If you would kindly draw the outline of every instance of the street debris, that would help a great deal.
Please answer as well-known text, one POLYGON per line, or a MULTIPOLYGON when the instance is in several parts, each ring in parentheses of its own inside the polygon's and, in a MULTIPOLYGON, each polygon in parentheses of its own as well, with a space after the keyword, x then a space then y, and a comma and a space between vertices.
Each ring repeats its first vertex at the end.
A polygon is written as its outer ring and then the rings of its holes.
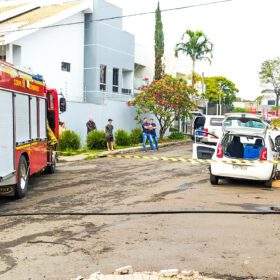
POLYGON ((70 280, 222 280, 219 278, 213 278, 204 276, 197 271, 189 270, 182 270, 181 272, 177 269, 166 269, 159 272, 133 272, 133 268, 129 264, 129 266, 122 267, 115 270, 114 274, 104 275, 100 272, 96 272, 90 275, 89 278, 84 278, 80 276, 70 280))
POLYGON ((133 273, 133 269, 132 266, 128 265, 130 266, 127 266, 116 269, 114 274, 120 275, 127 274, 131 274, 133 273))

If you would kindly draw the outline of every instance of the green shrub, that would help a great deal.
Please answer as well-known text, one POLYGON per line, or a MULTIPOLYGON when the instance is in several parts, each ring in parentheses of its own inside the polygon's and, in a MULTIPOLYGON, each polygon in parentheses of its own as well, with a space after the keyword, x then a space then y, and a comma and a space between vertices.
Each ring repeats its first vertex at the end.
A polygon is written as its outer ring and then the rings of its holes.
POLYGON ((236 107, 230 112, 235 113, 248 113, 248 109, 246 108, 236 107))
POLYGON ((102 149, 106 148, 106 139, 105 132, 101 131, 93 130, 95 131, 91 131, 87 136, 87 141, 86 139, 87 147, 90 149, 102 149))
POLYGON ((134 128, 136 129, 131 130, 130 135, 130 143, 133 144, 138 144, 142 142, 142 129, 138 128, 134 128))
POLYGON ((121 129, 122 130, 118 130, 115 134, 115 136, 116 144, 120 146, 129 146, 131 144, 130 139, 131 141, 130 136, 125 130, 121 129))
POLYGON ((79 149, 81 145, 81 141, 79 135, 73 131, 69 130, 64 131, 59 138, 59 147, 61 151, 77 150, 79 149))
POLYGON ((276 127, 274 128, 279 128, 280 126, 280 118, 276 118, 272 119, 272 120, 271 124, 273 128, 276 127))
POLYGON ((169 139, 176 140, 180 140, 185 138, 185 136, 183 132, 172 132, 168 137, 169 139))

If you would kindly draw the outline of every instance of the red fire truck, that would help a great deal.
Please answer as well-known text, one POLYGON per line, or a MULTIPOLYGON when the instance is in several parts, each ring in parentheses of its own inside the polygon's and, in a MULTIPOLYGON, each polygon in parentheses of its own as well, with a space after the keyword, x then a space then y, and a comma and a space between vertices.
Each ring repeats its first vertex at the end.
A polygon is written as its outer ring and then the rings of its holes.
POLYGON ((59 133, 59 119, 58 96, 56 89, 48 89, 40 75, 34 75, 27 70, 23 70, 13 65, 6 62, 0 61, 0 195, 16 196, 18 199, 23 197, 27 194, 29 176, 44 170, 49 173, 53 173, 56 166, 55 145, 49 145, 48 138, 48 130, 57 137, 59 133))

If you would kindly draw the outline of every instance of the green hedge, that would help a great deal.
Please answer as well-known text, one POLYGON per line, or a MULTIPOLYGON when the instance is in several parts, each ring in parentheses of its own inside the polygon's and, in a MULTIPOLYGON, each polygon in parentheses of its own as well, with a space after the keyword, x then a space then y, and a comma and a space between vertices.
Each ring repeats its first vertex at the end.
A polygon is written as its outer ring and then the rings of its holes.
POLYGON ((131 131, 129 136, 130 138, 130 143, 133 144, 138 144, 142 142, 142 129, 140 128, 136 128, 132 130, 131 131))
POLYGON ((180 140, 185 138, 185 136, 183 132, 172 132, 168 137, 169 139, 176 140, 180 140))
POLYGON ((107 147, 106 141, 105 132, 101 131, 93 130, 95 131, 91 131, 87 136, 86 143, 87 143, 87 147, 92 150, 95 149, 103 149, 107 147))
POLYGON ((129 146, 131 143, 130 134, 125 131, 126 130, 121 129, 117 131, 116 130, 115 136, 115 140, 117 145, 120 146, 129 146))
POLYGON ((64 131, 59 138, 59 149, 62 151, 74 150, 78 150, 79 149, 81 145, 81 141, 79 135, 73 131, 69 130, 64 131))

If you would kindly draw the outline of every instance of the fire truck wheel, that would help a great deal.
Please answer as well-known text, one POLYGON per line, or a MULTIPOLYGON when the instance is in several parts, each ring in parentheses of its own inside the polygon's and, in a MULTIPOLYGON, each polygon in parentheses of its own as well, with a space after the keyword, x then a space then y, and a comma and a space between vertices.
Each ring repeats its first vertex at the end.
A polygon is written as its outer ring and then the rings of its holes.
POLYGON ((50 166, 47 166, 46 171, 47 174, 51 174, 55 173, 56 165, 56 157, 55 153, 53 153, 52 158, 52 162, 50 166))
POLYGON ((21 156, 19 161, 18 170, 18 181, 15 190, 15 196, 18 198, 22 198, 26 195, 28 188, 29 171, 27 162, 25 157, 23 156, 21 156))

